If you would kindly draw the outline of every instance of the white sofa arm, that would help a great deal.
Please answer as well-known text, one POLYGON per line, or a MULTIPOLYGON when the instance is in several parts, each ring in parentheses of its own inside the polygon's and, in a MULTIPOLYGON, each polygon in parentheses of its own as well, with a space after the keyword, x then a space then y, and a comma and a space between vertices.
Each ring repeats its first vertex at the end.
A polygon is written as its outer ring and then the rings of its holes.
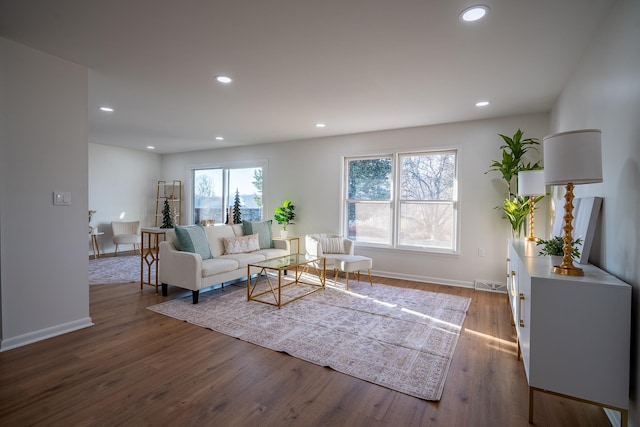
POLYGON ((324 256, 323 251, 321 245, 319 241, 308 235, 306 236, 305 237, 305 247, 306 253, 312 256, 324 256))
POLYGON ((173 244, 168 241, 162 241, 159 245, 159 277, 160 283, 177 286, 185 289, 189 289, 195 291, 200 289, 202 281, 202 258, 199 254, 181 251, 176 250, 173 244))
POLYGON ((354 241, 345 238, 344 241, 344 245, 345 253, 349 255, 354 255, 354 250, 355 246, 354 241))
POLYGON ((273 244, 273 247, 277 249, 282 249, 287 251, 287 253, 290 253, 290 241, 286 240, 272 240, 273 244))

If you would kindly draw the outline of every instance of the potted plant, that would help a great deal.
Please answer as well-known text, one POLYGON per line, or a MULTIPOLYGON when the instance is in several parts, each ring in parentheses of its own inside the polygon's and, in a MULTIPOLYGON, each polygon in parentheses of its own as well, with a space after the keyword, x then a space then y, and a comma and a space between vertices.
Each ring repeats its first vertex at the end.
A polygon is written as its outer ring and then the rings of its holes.
POLYGON ((274 218, 278 224, 282 225, 281 237, 287 237, 287 225, 294 224, 293 221, 295 218, 295 207, 289 198, 283 201, 281 206, 275 208, 274 214, 274 218))
MULTIPOLYGON (((561 236, 556 236, 547 240, 541 239, 535 243, 542 246, 539 253, 539 256, 551 256, 553 260, 554 265, 562 263, 562 258, 564 255, 564 238, 561 236)), ((576 245, 582 245, 582 238, 577 239, 572 241, 572 250, 571 255, 574 259, 580 257, 580 252, 576 245)))
MULTIPOLYGON (((519 171, 534 170, 540 170, 541 166, 539 161, 534 163, 529 162, 525 163, 525 156, 529 150, 534 149, 540 144, 539 140, 534 138, 523 138, 523 133, 519 128, 512 137, 501 134, 498 135, 503 139, 504 144, 500 146, 502 156, 501 160, 494 160, 486 173, 491 172, 499 172, 506 185, 506 196, 502 206, 497 206, 496 209, 502 209, 505 216, 510 221, 513 237, 516 238, 521 236, 524 230, 525 218, 530 212, 530 198, 517 195, 517 176, 519 171)), ((534 203, 541 200, 543 196, 535 196, 534 203)))

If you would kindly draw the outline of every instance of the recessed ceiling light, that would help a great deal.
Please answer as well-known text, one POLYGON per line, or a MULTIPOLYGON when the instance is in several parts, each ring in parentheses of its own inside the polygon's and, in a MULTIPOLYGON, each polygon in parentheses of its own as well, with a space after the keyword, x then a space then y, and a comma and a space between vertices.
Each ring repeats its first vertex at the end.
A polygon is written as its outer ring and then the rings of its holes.
POLYGON ((473 22, 481 19, 486 16, 489 11, 489 7, 485 5, 476 5, 470 7, 463 10, 459 16, 460 20, 464 22, 473 22))
POLYGON ((326 124, 324 123, 316 123, 315 126, 317 128, 322 128, 326 127, 326 124))
POLYGON ((478 107, 482 107, 487 106, 491 103, 488 101, 480 101, 475 104, 478 107))
POLYGON ((215 80, 220 83, 227 84, 231 83, 232 81, 233 80, 229 77, 225 75, 217 75, 216 77, 215 75, 215 80))
POLYGON ((224 137, 220 136, 216 136, 215 139, 219 141, 223 141, 224 139, 224 137))
POLYGON ((145 147, 150 150, 154 150, 155 148, 156 147, 152 146, 148 145, 150 146, 145 147))
POLYGON ((114 109, 110 107, 104 106, 103 106, 99 108, 101 111, 106 112, 114 112, 114 109))

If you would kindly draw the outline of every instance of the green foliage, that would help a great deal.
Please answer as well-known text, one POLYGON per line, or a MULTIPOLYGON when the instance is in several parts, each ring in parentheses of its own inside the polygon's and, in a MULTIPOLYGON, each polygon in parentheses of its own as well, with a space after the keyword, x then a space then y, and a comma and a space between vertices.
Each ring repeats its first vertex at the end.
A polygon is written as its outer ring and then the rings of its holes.
POLYGON ((499 147, 502 151, 502 157, 501 161, 493 161, 488 172, 495 171, 500 172, 510 192, 511 192, 511 185, 518 172, 526 170, 534 170, 541 169, 540 162, 532 163, 524 163, 524 157, 530 149, 535 149, 535 146, 540 144, 539 139, 531 138, 522 139, 523 133, 519 128, 512 138, 502 134, 498 135, 504 140, 505 144, 499 147))
POLYGON ((285 199, 280 207, 276 207, 274 213, 274 218, 278 224, 282 225, 285 231, 288 224, 294 224, 293 221, 295 218, 295 207, 291 201, 292 200, 285 199))
MULTIPOLYGON (((543 246, 539 254, 541 256, 551 255, 564 256, 564 250, 563 248, 564 244, 564 238, 561 236, 557 236, 550 239, 546 240, 541 239, 535 243, 538 245, 542 245, 543 246)), ((574 259, 580 257, 580 252, 576 246, 582 244, 582 239, 578 238, 578 239, 572 241, 572 250, 571 255, 574 259)))
POLYGON ((348 198, 359 200, 389 200, 391 196, 391 180, 390 176, 392 169, 391 157, 384 158, 352 160, 348 162, 348 198))
POLYGON ((173 228, 173 222, 171 214, 171 210, 170 205, 168 199, 165 198, 162 212, 163 216, 162 226, 161 224, 160 228, 173 228))
POLYGON ((510 222, 513 231, 519 236, 523 233, 525 221, 527 216, 530 212, 530 203, 528 197, 518 196, 513 196, 513 198, 506 198, 502 208, 505 215, 510 222))
POLYGON ((262 207, 262 198, 263 178, 263 174, 262 167, 258 169, 254 170, 252 183, 257 190, 257 193, 254 194, 254 198, 256 205, 262 207))
POLYGON ((234 201, 233 212, 233 224, 238 224, 242 223, 241 216, 241 202, 240 198, 239 191, 240 190, 236 189, 234 201))
MULTIPOLYGON (((501 134, 498 135, 503 139, 504 144, 500 146, 501 152, 501 160, 494 160, 486 173, 491 172, 499 172, 506 185, 507 195, 502 206, 495 207, 503 210, 505 217, 510 221, 513 232, 519 236, 523 231, 526 217, 530 212, 530 207, 529 198, 521 197, 517 196, 517 175, 519 171, 538 170, 542 168, 539 161, 534 163, 529 162, 525 163, 524 158, 528 151, 532 149, 537 150, 536 146, 540 144, 539 140, 534 138, 527 138, 523 139, 523 133, 519 128, 512 137, 501 134)), ((536 202, 542 199, 542 196, 538 196, 535 200, 536 202)))

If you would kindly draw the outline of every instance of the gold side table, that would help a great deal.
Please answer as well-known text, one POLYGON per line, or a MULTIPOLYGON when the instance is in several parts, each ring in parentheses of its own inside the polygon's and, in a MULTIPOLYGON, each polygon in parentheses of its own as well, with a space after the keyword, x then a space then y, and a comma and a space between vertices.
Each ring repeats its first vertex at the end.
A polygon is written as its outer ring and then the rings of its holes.
POLYGON ((92 246, 94 257, 94 259, 99 258, 100 254, 99 242, 98 241, 97 237, 105 234, 103 233, 105 232, 99 232, 95 231, 97 232, 90 232, 92 246))
POLYGON ((164 229, 157 227, 149 227, 145 228, 141 228, 141 270, 140 289, 142 290, 144 285, 155 286, 155 293, 158 294, 159 280, 158 276, 159 270, 159 242, 166 239, 166 231, 169 229, 164 229))

